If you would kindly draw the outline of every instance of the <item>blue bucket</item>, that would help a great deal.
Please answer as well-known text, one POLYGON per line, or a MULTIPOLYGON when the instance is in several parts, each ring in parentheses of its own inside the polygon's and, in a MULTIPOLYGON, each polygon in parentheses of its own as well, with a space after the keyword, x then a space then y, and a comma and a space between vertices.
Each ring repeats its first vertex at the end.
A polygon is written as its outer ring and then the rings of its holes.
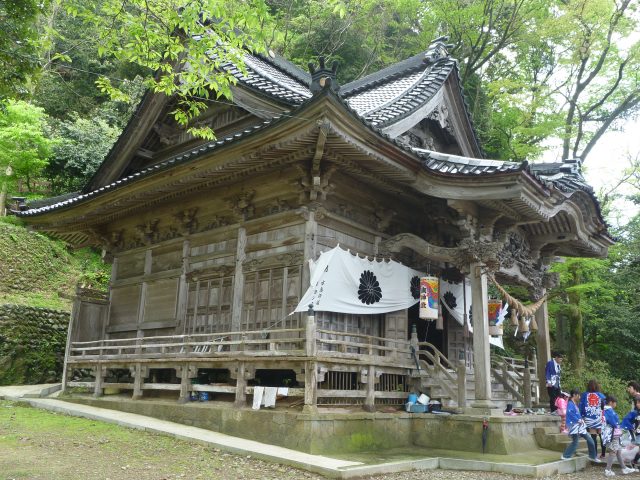
POLYGON ((409 403, 413 403, 413 404, 417 403, 417 398, 418 398, 417 394, 413 393, 411 393, 408 395, 408 399, 407 402, 409 403))
POLYGON ((207 392, 200 392, 199 395, 199 400, 202 401, 208 401, 209 399, 209 393, 207 392))

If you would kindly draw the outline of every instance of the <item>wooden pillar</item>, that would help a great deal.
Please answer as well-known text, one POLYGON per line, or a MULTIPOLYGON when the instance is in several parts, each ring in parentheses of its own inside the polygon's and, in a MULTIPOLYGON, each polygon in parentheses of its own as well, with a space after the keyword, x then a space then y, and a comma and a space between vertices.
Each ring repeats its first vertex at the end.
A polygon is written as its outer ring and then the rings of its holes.
POLYGON ((546 383, 545 370, 547 362, 551 360, 550 338, 548 314, 548 306, 546 300, 537 311, 535 315, 535 319, 538 327, 536 338, 537 350, 537 370, 539 385, 539 402, 549 402, 548 393, 545 387, 546 383))
POLYGON ((305 227, 304 248, 303 267, 301 283, 303 293, 310 286, 310 277, 309 260, 315 260, 316 256, 317 234, 317 223, 314 211, 308 211, 305 217, 306 219, 305 227))
POLYGON ((236 374, 236 384, 235 399, 234 406, 237 408, 242 408, 246 406, 246 388, 247 384, 246 375, 246 366, 245 362, 239 361, 236 374))
POLYGON ((482 272, 484 265, 478 262, 470 264, 470 276, 472 304, 473 338, 475 393, 475 400, 470 407, 486 409, 497 408, 491 399, 490 348, 488 326, 488 291, 486 274, 482 272))
POLYGON ((176 376, 181 379, 179 395, 178 403, 186 403, 189 399, 189 388, 191 384, 191 378, 194 378, 197 374, 197 368, 191 367, 187 364, 184 364, 176 369, 176 376))
POLYGON ((95 372, 94 392, 93 396, 97 398, 103 396, 103 383, 105 371, 104 367, 99 364, 94 368, 95 372))
POLYGON ((458 361, 457 373, 457 377, 458 385, 457 384, 458 392, 458 408, 465 408, 467 403, 466 392, 466 360, 462 359, 458 361))
MULTIPOLYGON (((246 253, 245 251, 247 242, 246 229, 243 227, 239 227, 237 235, 237 242, 235 266, 234 283, 231 318, 231 331, 236 332, 241 331, 241 324, 243 303, 244 285, 244 276, 243 265, 246 258, 246 253)), ((233 344, 231 350, 235 350, 234 345, 233 344)))
POLYGON ((366 394, 364 405, 364 410, 368 412, 375 412, 375 395, 376 373, 375 367, 373 365, 369 365, 367 369, 367 373, 366 394))
POLYGON ((130 370, 134 379, 134 385, 132 397, 134 400, 142 398, 143 394, 143 382, 148 372, 147 368, 138 363, 134 367, 130 367, 130 370))
POLYGON ((310 305, 305 326, 305 352, 308 357, 315 357, 317 353, 316 332, 316 326, 315 317, 312 305, 310 305))
POLYGON ((524 408, 532 408, 531 383, 531 375, 530 368, 528 360, 528 357, 525 357, 525 367, 523 376, 524 402, 524 408))
POLYGON ((305 364, 305 375, 304 377, 305 391, 303 413, 315 413, 317 410, 317 383, 318 379, 317 370, 317 363, 314 361, 307 361, 305 364))
POLYGON ((81 301, 77 296, 73 303, 72 310, 68 326, 67 337, 61 384, 61 390, 64 394, 68 381, 68 364, 71 353, 71 347, 74 340, 76 328, 81 307, 81 301))
MULTIPOLYGON (((183 333, 186 333, 186 326, 188 290, 187 274, 189 267, 190 243, 188 239, 183 242, 182 263, 182 268, 181 275, 179 279, 178 290, 177 308, 176 313, 176 322, 178 327, 175 331, 179 331, 179 327, 182 326, 183 333)), ((197 304, 194 309, 197 311, 197 304)))

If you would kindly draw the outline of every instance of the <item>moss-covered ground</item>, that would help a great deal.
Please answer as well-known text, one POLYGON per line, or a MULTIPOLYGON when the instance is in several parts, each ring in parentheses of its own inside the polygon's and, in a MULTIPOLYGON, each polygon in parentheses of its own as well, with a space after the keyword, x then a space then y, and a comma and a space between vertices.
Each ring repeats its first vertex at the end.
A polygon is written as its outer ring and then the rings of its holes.
POLYGON ((109 268, 101 262, 99 254, 91 249, 69 250, 62 241, 55 240, 42 234, 29 231, 18 223, 11 217, 0 219, 0 304, 16 304, 60 310, 70 310, 71 302, 70 297, 78 283, 97 288, 106 286, 109 276, 109 268))

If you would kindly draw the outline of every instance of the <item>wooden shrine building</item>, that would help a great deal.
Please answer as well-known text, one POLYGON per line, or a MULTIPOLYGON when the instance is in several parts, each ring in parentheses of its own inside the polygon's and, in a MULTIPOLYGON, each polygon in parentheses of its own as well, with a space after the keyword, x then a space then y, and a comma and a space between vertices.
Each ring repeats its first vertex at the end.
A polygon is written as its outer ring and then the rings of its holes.
POLYGON ((334 69, 321 63, 308 74, 280 57, 245 54, 246 76, 232 64, 224 67, 237 78, 231 102, 213 102, 196 124, 213 127, 218 140, 206 141, 189 135, 171 117, 175 99, 147 92, 124 132, 85 189, 73 196, 17 213, 35 230, 50 233, 76 247, 91 245, 102 248, 113 269, 108 294, 79 290, 72 315, 64 379, 65 386, 89 386, 99 396, 107 386, 130 391, 135 399, 151 391, 171 391, 184 402, 192 391, 207 392, 244 406, 256 385, 288 386, 288 396, 299 396, 308 410, 325 405, 361 405, 369 411, 382 404, 402 404, 411 388, 419 388, 454 405, 490 409, 497 405, 491 382, 500 383, 511 397, 528 402, 535 394, 536 373, 550 356, 546 305, 536 311, 537 368, 491 358, 487 314, 487 280, 528 286, 533 301, 544 298, 549 266, 556 256, 605 257, 612 242, 592 190, 583 180, 578 159, 544 165, 485 160, 463 96, 457 64, 439 39, 422 53, 346 85, 338 85, 334 69), (292 314, 310 284, 309 261, 338 246, 362 257, 392 259, 425 274, 464 276, 470 281, 470 316, 475 319, 473 333, 465 336, 465 327, 445 313, 440 330, 417 318, 417 307, 374 315, 321 311, 292 314), (92 370, 91 382, 73 372, 92 370))

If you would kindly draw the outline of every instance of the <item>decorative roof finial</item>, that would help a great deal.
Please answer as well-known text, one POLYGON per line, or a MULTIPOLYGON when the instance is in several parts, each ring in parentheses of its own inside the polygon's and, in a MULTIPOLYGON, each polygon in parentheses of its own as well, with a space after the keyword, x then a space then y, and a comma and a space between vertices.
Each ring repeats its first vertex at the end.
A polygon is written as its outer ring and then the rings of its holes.
POLYGON ((448 49, 454 46, 444 43, 449 40, 449 36, 442 36, 432 41, 425 53, 424 63, 431 64, 449 56, 448 49))
POLYGON ((338 91, 340 87, 337 81, 336 72, 337 72, 338 62, 334 60, 331 69, 325 67, 325 58, 322 56, 318 57, 319 65, 317 68, 311 61, 308 65, 312 80, 311 79, 310 89, 313 94, 321 91, 326 88, 331 88, 334 92, 338 91))

